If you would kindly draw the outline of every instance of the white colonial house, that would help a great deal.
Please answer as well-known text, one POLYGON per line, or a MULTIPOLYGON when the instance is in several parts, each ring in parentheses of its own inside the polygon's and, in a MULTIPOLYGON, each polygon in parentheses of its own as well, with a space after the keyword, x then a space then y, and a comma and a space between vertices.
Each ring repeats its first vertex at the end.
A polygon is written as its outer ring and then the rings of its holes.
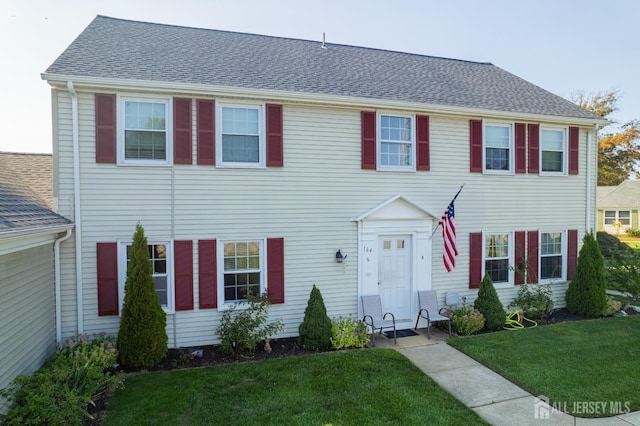
POLYGON ((596 128, 603 120, 569 102, 491 64, 318 42, 124 20, 98 16, 42 75, 52 88, 54 133, 55 189, 59 213, 75 221, 74 237, 62 243, 62 274, 61 305, 63 334, 117 332, 123 297, 128 248, 137 222, 145 227, 158 295, 166 313, 170 347, 216 343, 215 331, 224 310, 251 291, 271 294, 270 317, 284 319, 285 327, 279 336, 296 336, 313 283, 321 290, 329 316, 361 316, 360 295, 380 293, 385 308, 394 312, 400 328, 412 328, 418 312, 417 290, 436 289, 442 301, 446 291, 457 291, 473 302, 483 274, 489 273, 505 306, 523 283, 551 283, 556 302, 561 305, 584 233, 595 225, 596 163, 596 128), (436 225, 463 182, 464 188, 456 200, 457 254, 455 268, 448 273, 443 264, 443 239, 436 225), (335 261, 338 250, 345 261, 335 261))

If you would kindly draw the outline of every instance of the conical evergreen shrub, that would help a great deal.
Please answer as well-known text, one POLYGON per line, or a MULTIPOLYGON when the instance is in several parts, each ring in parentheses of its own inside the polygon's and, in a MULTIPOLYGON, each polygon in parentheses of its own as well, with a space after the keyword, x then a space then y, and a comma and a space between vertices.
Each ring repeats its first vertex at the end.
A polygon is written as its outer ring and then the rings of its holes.
POLYGON ((166 332, 166 315, 161 306, 155 289, 155 285, 152 273, 152 265, 149 258, 148 243, 141 225, 137 224, 129 256, 125 286, 125 295, 117 341, 117 347, 121 364, 131 368, 149 368, 158 364, 166 355, 168 348, 168 340, 166 332))
POLYGON ((571 313, 589 317, 595 317, 603 315, 607 305, 606 300, 604 266, 604 260, 599 246, 593 234, 594 233, 588 232, 583 239, 583 245, 579 253, 575 274, 570 283, 566 292, 565 297, 567 308, 571 313))
POLYGON ((506 320, 506 312, 499 298, 489 275, 485 274, 478 292, 478 296, 474 303, 474 307, 485 317, 485 328, 489 330, 498 330, 503 326, 506 320))
POLYGON ((327 316, 326 309, 320 290, 314 284, 310 294, 303 321, 299 327, 299 337, 298 342, 301 347, 308 350, 321 350, 331 348, 332 326, 331 319, 327 316))

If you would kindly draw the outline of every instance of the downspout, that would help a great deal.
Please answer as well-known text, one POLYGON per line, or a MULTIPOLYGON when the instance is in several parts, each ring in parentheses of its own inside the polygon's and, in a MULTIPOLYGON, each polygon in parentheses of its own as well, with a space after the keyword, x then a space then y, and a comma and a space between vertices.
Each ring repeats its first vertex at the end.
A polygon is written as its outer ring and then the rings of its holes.
POLYGON ((82 270, 81 227, 80 187, 79 164, 79 145, 78 100, 72 81, 67 81, 67 89, 71 95, 72 117, 72 136, 73 158, 74 203, 75 242, 76 280, 76 293, 77 315, 77 334, 84 334, 83 313, 83 291, 82 270))
MULTIPOLYGON (((594 228, 592 224, 592 180, 591 176, 593 165, 592 166, 593 148, 593 143, 592 132, 587 132, 587 192, 586 203, 587 201, 586 210, 586 231, 594 231, 594 228)), ((596 124, 593 131, 597 140, 598 125, 596 124)), ((597 166, 596 164, 594 176, 597 182, 597 166)), ((597 156, 596 159, 597 162, 597 156)))
POLYGON ((55 307, 56 329, 56 341, 58 344, 62 342, 61 308, 61 298, 60 294, 61 288, 60 259, 60 244, 71 237, 72 229, 68 229, 63 237, 57 239, 54 244, 54 264, 55 272, 54 270, 55 292, 55 307))

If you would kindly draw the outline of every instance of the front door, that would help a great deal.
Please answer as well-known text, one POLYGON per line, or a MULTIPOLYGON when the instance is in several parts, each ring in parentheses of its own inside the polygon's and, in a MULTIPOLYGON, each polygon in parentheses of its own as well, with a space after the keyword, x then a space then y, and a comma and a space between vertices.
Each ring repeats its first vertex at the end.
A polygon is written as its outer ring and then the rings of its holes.
POLYGON ((379 264, 378 279, 379 292, 382 302, 383 312, 391 312, 394 314, 396 321, 410 319, 411 269, 411 237, 408 235, 391 235, 387 236, 379 236, 379 264))

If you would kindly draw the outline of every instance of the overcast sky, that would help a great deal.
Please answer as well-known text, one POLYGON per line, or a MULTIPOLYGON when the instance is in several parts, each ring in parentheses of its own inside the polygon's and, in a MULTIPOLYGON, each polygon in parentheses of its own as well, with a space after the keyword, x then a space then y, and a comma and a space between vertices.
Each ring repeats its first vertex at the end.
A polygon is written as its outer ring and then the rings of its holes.
POLYGON ((118 0, 3 0, 0 9, 0 34, 2 42, 0 77, 4 84, 0 115, 0 126, 4 132, 0 142, 0 151, 51 153, 50 88, 39 76, 98 14, 118 18, 186 26, 217 29, 320 41, 324 31, 328 42, 492 63, 567 99, 579 92, 587 94, 618 89, 621 96, 619 111, 612 116, 621 123, 640 117, 640 56, 637 51, 640 40, 640 3, 636 0, 543 0, 529 1, 507 0, 316 0, 182 0, 176 1, 118 0))

